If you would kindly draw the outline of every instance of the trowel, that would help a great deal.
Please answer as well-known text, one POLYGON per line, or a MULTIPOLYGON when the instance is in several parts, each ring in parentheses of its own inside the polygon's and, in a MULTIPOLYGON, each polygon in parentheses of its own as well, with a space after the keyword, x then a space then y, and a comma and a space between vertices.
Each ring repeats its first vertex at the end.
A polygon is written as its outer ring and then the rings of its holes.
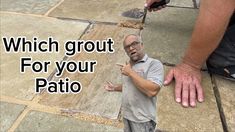
MULTIPOLYGON (((162 6, 167 4, 171 1, 169 0, 162 0, 159 2, 154 2, 150 7, 150 9, 159 8, 157 7, 162 6)), ((146 23, 145 22, 146 17, 147 13, 147 9, 148 11, 147 6, 145 3, 144 10, 144 15, 142 20, 142 24, 146 23)))
MULTIPOLYGON (((147 6, 145 3, 144 10, 144 11, 140 9, 136 8, 132 9, 122 13, 122 16, 136 19, 141 19, 139 18, 143 17, 141 23, 135 22, 137 21, 126 21, 127 23, 128 24, 122 23, 122 26, 128 27, 132 27, 133 29, 133 23, 134 25, 134 26, 138 27, 140 27, 135 25, 139 25, 141 24, 143 27, 143 25, 145 22, 146 17, 148 10, 147 6)), ((169 0, 162 0, 159 2, 154 2, 150 7, 150 9, 158 8, 160 6, 168 4, 171 1, 169 0)))

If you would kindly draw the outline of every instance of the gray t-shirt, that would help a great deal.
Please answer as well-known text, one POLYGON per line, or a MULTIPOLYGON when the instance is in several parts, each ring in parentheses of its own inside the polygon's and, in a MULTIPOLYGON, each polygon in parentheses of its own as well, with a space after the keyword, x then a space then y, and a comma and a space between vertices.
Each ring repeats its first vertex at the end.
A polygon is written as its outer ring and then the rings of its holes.
MULTIPOLYGON (((146 122, 152 120, 156 122, 156 96, 154 97, 149 97, 140 91, 133 83, 131 79, 127 76, 123 76, 123 80, 122 99, 122 103, 123 117, 127 119, 136 122, 146 122)), ((160 86, 162 86, 163 82, 163 80, 164 72, 162 63, 156 59, 150 58, 146 55, 145 55, 142 60, 138 61, 135 65, 132 66, 132 69, 145 79, 149 80, 155 83, 160 86)))

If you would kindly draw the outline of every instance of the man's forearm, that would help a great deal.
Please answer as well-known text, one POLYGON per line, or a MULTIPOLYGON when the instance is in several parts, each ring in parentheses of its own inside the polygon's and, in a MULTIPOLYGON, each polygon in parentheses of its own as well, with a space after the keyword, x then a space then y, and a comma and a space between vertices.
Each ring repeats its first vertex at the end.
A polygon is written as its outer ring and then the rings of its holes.
POLYGON ((203 64, 206 60, 209 55, 213 52, 218 45, 221 40, 229 22, 229 18, 230 18, 234 11, 234 7, 235 3, 234 0, 202 0, 201 3, 199 15, 193 32, 191 41, 183 59, 183 62, 188 64, 198 69, 200 69, 203 64))
POLYGON ((160 88, 161 87, 156 84, 150 81, 145 79, 140 76, 134 71, 132 72, 131 72, 129 76, 132 80, 135 86, 142 92, 148 96, 151 97, 155 96, 159 92, 160 88))

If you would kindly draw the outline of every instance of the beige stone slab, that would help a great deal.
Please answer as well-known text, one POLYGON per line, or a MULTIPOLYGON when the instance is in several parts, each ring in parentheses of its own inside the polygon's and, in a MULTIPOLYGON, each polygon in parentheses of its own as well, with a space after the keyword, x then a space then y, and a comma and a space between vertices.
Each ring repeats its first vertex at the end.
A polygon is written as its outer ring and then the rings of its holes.
POLYGON ((235 97, 235 82, 234 82, 220 78, 220 77, 215 76, 216 85, 217 85, 220 95, 221 102, 224 113, 228 128, 228 130, 232 132, 235 131, 235 97))
POLYGON ((1 0, 1 6, 0 10, 3 11, 7 11, 18 12, 27 13, 38 14, 42 14, 46 13, 49 9, 56 5, 61 0, 37 0, 39 1, 33 0, 1 0))
POLYGON ((79 94, 57 95, 44 94, 40 102, 42 104, 53 106, 57 106, 63 108, 74 109, 79 112, 83 112, 91 114, 100 115, 105 117, 112 118, 116 119, 118 115, 120 109, 121 103, 121 94, 116 92, 112 93, 105 91, 103 87, 106 81, 111 81, 114 83, 121 83, 121 75, 120 70, 116 63, 123 63, 127 60, 127 56, 126 56, 122 46, 123 39, 126 34, 136 33, 140 30, 124 28, 108 25, 96 25, 90 29, 86 35, 85 33, 82 39, 87 40, 87 39, 92 40, 102 40, 106 39, 110 36, 114 41, 114 45, 115 53, 99 54, 95 52, 91 54, 83 52, 69 59, 76 61, 93 60, 97 60, 97 64, 95 68, 95 72, 91 74, 85 74, 73 73, 75 74, 65 72, 61 78, 68 77, 72 80, 80 81, 83 87, 82 91, 79 94))
POLYGON ((13 104, 4 102, 0 102, 0 130, 1 132, 6 131, 11 127, 14 122, 24 109, 26 107, 22 105, 13 104))
POLYGON ((44 14, 51 8, 57 4, 61 0, 38 0, 40 1, 34 0, 1 0, 1 4, 0 9, 2 11, 21 12, 23 13, 40 14, 44 14))
POLYGON ((174 64, 178 63, 183 55, 186 48, 190 40, 193 28, 198 11, 194 9, 171 8, 170 7, 163 10, 162 10, 158 13, 148 13, 144 30, 143 31, 142 35, 145 47, 146 52, 151 56, 155 58, 157 58, 163 62, 173 63, 174 64))
POLYGON ((191 0, 170 0, 170 3, 168 5, 172 6, 183 7, 193 7, 191 8, 195 7, 193 5, 193 1, 191 0))
POLYGON ((65 0, 64 2, 49 14, 49 16, 58 17, 69 18, 78 19, 82 19, 94 21, 111 22, 119 22, 123 20, 129 20, 130 18, 123 17, 122 14, 123 12, 136 8, 143 9, 145 1, 143 0, 100 0, 96 1, 94 0, 90 1, 78 0, 65 0))
MULTIPOLYGON (((197 107, 195 108, 184 108, 179 104, 175 102, 174 97, 174 88, 173 84, 169 85, 170 86, 163 87, 158 95, 157 106, 158 124, 159 122, 158 127, 160 130, 173 131, 188 131, 186 132, 195 131, 195 132, 202 131, 223 131, 221 122, 220 121, 220 117, 217 106, 210 77, 207 73, 203 73, 202 85, 204 89, 205 97, 205 101, 202 103, 197 103, 197 107)), ((165 67, 165 70, 166 74, 169 69, 169 67, 165 67)))
POLYGON ((5 53, 2 40, 0 45, 1 51, 1 95, 11 96, 16 98, 30 100, 34 95, 34 77, 48 77, 55 67, 54 65, 54 61, 58 60, 59 61, 63 59, 64 53, 63 46, 64 42, 68 39, 76 39, 80 37, 80 36, 88 25, 89 24, 70 21, 64 21, 50 18, 40 17, 35 17, 24 15, 14 15, 6 13, 1 13, 1 37, 4 36, 8 37, 12 36, 15 37, 22 36, 26 36, 27 38, 32 40, 33 36, 37 36, 40 39, 47 39, 50 35, 60 42, 60 53, 9 53, 5 53), (32 57, 32 60, 49 60, 53 63, 49 67, 49 73, 34 73, 28 69, 26 71, 23 75, 20 72, 20 57, 32 57))
POLYGON ((21 132, 36 131, 45 132, 43 131, 58 132, 62 132, 66 131, 71 132, 86 132, 84 131, 95 132, 99 131, 106 132, 112 132, 110 131, 120 132, 123 130, 122 129, 110 126, 105 125, 103 124, 99 124, 86 121, 79 120, 74 118, 51 114, 34 111, 31 111, 24 119, 20 124, 16 130, 17 131, 21 132))

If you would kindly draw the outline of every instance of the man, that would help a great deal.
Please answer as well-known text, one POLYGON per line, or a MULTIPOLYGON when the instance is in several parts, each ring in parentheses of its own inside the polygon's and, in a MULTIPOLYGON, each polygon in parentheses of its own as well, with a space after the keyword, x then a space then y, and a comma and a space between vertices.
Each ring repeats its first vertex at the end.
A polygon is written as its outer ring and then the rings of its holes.
MULTIPOLYGON (((181 103, 185 107, 189 106, 194 107, 196 106, 196 97, 199 102, 203 102, 204 98, 203 89, 201 85, 201 74, 200 69, 209 56, 208 63, 208 68, 209 72, 225 76, 231 79, 235 79, 235 25, 234 18, 235 0, 201 0, 200 6, 199 13, 194 29, 191 40, 183 58, 181 62, 175 67, 170 70, 165 79, 164 85, 168 85, 174 78, 176 83, 175 84, 175 98, 176 102, 181 103)), ((162 1, 160 0, 146 0, 148 9, 152 3, 162 1)), ((166 6, 162 6, 157 9, 149 9, 149 11, 156 11, 166 6)))
POLYGON ((151 58, 147 56, 144 52, 144 47, 142 42, 140 36, 132 34, 125 37, 123 44, 126 53, 130 58, 129 62, 124 65, 118 64, 123 75, 123 84, 119 85, 113 85, 110 81, 105 85, 105 89, 109 91, 118 91, 122 92, 122 105, 124 128, 124 132, 153 132, 155 128, 156 124, 156 96, 158 93, 163 82, 164 71, 163 70, 163 66, 161 62, 157 60, 151 58))

